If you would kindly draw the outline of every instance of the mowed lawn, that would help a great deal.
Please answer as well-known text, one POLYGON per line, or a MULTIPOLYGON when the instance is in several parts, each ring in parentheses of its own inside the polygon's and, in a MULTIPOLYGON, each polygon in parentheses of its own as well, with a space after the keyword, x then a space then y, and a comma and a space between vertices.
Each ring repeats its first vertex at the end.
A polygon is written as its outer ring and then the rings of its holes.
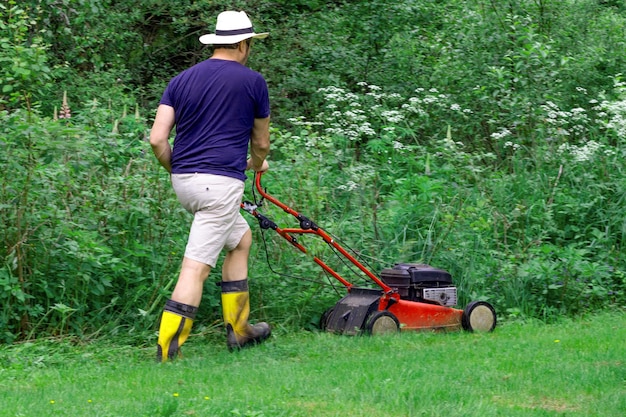
POLYGON ((0 416, 151 416, 386 416, 581 416, 626 417, 626 312, 612 312, 548 325, 540 323, 504 323, 488 334, 454 333, 403 333, 391 336, 351 337, 309 332, 289 333, 279 331, 264 345, 231 354, 214 336, 192 336, 183 349, 185 358, 163 365, 154 363, 155 349, 116 345, 114 338, 83 345, 64 341, 42 341, 0 347, 0 416))

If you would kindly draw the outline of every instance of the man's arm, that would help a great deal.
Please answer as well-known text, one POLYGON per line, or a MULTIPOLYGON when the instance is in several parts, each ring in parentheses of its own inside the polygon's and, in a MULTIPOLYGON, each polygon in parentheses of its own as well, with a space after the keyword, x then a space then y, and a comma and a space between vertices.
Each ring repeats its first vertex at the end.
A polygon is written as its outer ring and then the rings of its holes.
POLYGON ((269 152, 270 148, 270 132, 269 134, 270 117, 260 119, 255 119, 250 141, 250 159, 248 160, 247 169, 251 169, 255 171, 266 171, 269 167, 265 159, 269 152))
POLYGON ((150 143, 154 154, 162 166, 169 172, 171 172, 171 156, 172 150, 169 141, 169 137, 172 129, 175 123, 175 115, 174 108, 164 104, 158 106, 157 112, 150 134, 150 143))

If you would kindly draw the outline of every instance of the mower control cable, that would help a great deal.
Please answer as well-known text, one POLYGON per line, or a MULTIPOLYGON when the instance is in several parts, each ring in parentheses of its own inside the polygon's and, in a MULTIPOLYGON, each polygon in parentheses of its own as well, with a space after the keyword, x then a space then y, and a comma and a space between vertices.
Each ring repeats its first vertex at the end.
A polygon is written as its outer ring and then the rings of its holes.
MULTIPOLYGON (((256 210, 263 205, 264 196, 258 201, 253 187, 253 198, 255 202, 246 201, 242 202, 241 207, 243 210, 249 213, 258 220, 261 231, 262 240, 266 257, 266 260, 270 271, 277 275, 296 280, 305 281, 325 286, 330 286, 338 295, 340 293, 333 281, 329 275, 328 272, 324 271, 328 280, 328 282, 296 276, 279 272, 274 269, 270 260, 268 246, 264 231, 270 229, 275 230, 278 228, 277 224, 256 210)), ((318 226, 313 222, 304 216, 300 216, 298 219, 302 229, 307 229, 317 230, 318 226)), ((297 243, 297 239, 292 236, 292 243, 297 243)))
MULTIPOLYGON (((253 215, 257 208, 262 206, 265 198, 264 196, 261 196, 260 200, 257 201, 257 196, 255 191, 255 187, 252 187, 252 191, 253 199, 256 203, 246 202, 243 203, 243 209, 253 215)), ((316 231, 320 228, 317 224, 307 217, 299 213, 296 218, 300 223, 301 229, 306 230, 312 230, 316 231)), ((268 229, 270 228, 274 230, 277 228, 277 225, 259 213, 258 215, 264 217, 268 221, 274 226, 262 227, 269 224, 266 223, 261 223, 261 227, 264 229, 268 229)), ((259 221, 261 221, 259 216, 259 221)))
MULTIPOLYGON (((274 269, 269 258, 269 253, 267 241, 264 231, 270 229, 274 230, 278 229, 277 224, 264 215, 260 213, 257 209, 262 205, 262 201, 255 203, 248 201, 244 201, 241 206, 243 210, 249 213, 258 220, 259 224, 267 262, 269 269, 276 275, 298 280, 305 281, 331 287, 339 294, 337 287, 326 270, 325 272, 328 282, 296 276, 279 272, 274 269)), ((303 230, 318 230, 319 226, 305 216, 300 215, 296 218, 300 221, 300 225, 303 230)), ((354 275, 359 276, 353 268, 344 258, 340 256, 337 250, 328 242, 326 242, 331 250, 354 275)), ((290 236, 290 242, 294 244, 298 244, 298 239, 294 236, 290 236)), ((338 241, 337 236, 331 236, 334 241, 338 241)), ((353 249, 349 249, 354 253, 357 253, 353 249)))

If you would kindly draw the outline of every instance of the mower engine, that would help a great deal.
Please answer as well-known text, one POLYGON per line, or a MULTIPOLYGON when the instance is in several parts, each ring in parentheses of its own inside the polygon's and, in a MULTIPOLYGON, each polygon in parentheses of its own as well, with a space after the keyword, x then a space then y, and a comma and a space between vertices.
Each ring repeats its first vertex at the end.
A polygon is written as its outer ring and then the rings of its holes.
POLYGON ((457 288, 452 285, 452 277, 448 272, 425 264, 403 263, 395 265, 393 268, 383 269, 381 273, 381 280, 387 285, 397 291, 401 299, 412 301, 435 304, 451 307, 457 305, 457 288))

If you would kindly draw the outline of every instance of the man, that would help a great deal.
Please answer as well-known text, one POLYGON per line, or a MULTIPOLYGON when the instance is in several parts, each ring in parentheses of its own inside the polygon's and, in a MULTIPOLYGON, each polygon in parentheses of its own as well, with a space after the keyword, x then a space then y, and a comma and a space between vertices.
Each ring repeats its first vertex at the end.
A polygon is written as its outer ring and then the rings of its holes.
POLYGON ((151 148, 160 163, 171 175, 172 185, 182 206, 194 215, 179 277, 171 298, 167 301, 161 318, 157 350, 157 361, 163 362, 176 357, 182 344, 187 340, 202 296, 203 285, 223 248, 227 251, 223 262, 221 287, 223 312, 227 333, 227 345, 230 350, 261 342, 271 335, 268 323, 249 324, 248 258, 253 236, 249 227, 239 210, 244 190, 245 170, 264 171, 269 167, 265 159, 269 151, 269 118, 270 114, 268 89, 263 77, 245 66, 249 55, 252 38, 267 38, 268 33, 255 33, 246 12, 225 11, 218 16, 215 33, 201 36, 200 43, 214 45, 214 53, 210 58, 182 72, 170 81, 161 99, 150 135, 151 148), (176 125, 176 135, 172 149, 169 142, 169 134, 176 125), (250 158, 246 160, 249 146, 250 158))

